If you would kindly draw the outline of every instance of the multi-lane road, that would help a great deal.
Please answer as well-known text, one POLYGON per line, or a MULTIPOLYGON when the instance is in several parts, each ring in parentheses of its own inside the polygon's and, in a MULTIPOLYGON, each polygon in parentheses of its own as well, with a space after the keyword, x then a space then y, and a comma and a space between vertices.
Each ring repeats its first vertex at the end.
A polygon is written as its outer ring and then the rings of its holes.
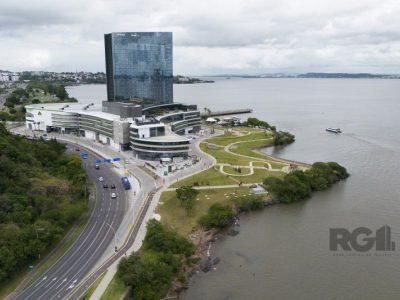
MULTIPOLYGON (((102 164, 99 170, 95 170, 95 160, 101 158, 96 154, 89 151, 89 157, 83 161, 89 177, 96 185, 96 203, 91 216, 84 230, 68 251, 36 281, 11 299, 25 300, 34 299, 62 299, 69 297, 76 300, 86 289, 110 264, 120 256, 114 256, 99 267, 99 261, 114 242, 114 230, 117 231, 126 215, 129 206, 127 202, 130 198, 128 194, 123 188, 120 176, 113 170, 111 165, 102 164), (103 188, 103 182, 99 182, 99 177, 104 177, 104 182, 108 184, 108 188, 103 188), (117 199, 111 199, 111 192, 117 193, 117 199), (116 189, 109 189, 112 183, 116 184, 116 189)), ((127 243, 125 243, 119 254, 123 254, 131 246, 154 194, 157 189, 155 180, 134 164, 127 166, 140 182, 141 188, 133 186, 138 193, 132 207, 134 214, 132 218, 138 221, 127 243), (140 210, 143 204, 144 209, 140 210)), ((184 177, 207 168, 215 163, 211 157, 200 151, 198 144, 202 138, 193 145, 193 152, 201 158, 202 162, 170 176, 166 181, 166 185, 184 177)), ((68 144, 68 151, 79 154, 75 149, 77 140, 71 140, 66 137, 62 138, 56 136, 68 144)), ((112 157, 119 154, 110 150, 102 149, 101 153, 112 157)), ((78 147, 86 146, 91 147, 85 140, 78 142, 83 145, 78 147)), ((123 242, 120 238, 117 242, 118 246, 122 246, 123 242)), ((21 134, 21 128, 13 130, 21 134)))
MULTIPOLYGON (((129 198, 121 183, 121 178, 112 170, 112 166, 103 164, 98 171, 94 168, 95 160, 100 158, 90 151, 88 158, 83 161, 88 175, 96 186, 96 203, 91 216, 87 225, 80 235, 71 247, 61 258, 30 286, 18 294, 14 299, 26 300, 30 299, 35 300, 62 299, 90 272, 106 251, 110 244, 114 242, 114 230, 117 230, 123 219, 128 206, 127 202, 129 198), (104 177, 104 183, 108 183, 108 188, 103 188, 103 183, 99 181, 99 177, 104 177), (112 191, 117 194, 117 198, 112 200, 111 196, 112 191), (112 183, 116 185, 116 189, 109 189, 112 183)), ((68 145, 69 151, 77 152, 74 145, 68 145)))

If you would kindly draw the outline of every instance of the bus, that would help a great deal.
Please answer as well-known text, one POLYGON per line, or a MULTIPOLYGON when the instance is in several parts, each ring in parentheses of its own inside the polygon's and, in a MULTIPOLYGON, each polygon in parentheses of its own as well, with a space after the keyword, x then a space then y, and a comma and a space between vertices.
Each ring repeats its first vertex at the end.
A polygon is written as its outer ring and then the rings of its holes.
POLYGON ((125 190, 127 190, 131 188, 131 185, 128 178, 124 176, 124 177, 121 178, 123 186, 124 186, 125 190))

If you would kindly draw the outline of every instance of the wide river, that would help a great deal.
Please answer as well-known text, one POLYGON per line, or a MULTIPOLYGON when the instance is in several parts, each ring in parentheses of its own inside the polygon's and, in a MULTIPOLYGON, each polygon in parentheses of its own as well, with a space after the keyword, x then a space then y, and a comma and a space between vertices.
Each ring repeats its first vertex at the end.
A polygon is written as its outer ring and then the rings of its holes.
MULTIPOLYGON (((211 255, 220 257, 221 261, 212 272, 195 275, 184 299, 400 299, 400 251, 382 253, 372 250, 366 253, 353 252, 349 255, 339 256, 329 250, 329 228, 342 227, 352 230, 360 226, 367 227, 374 231, 385 224, 392 228, 392 239, 400 249, 400 80, 337 79, 218 79, 214 84, 174 85, 174 101, 192 103, 215 110, 253 107, 253 115, 296 135, 296 142, 281 149, 266 149, 267 152, 285 158, 311 163, 315 161, 336 161, 345 166, 351 174, 350 178, 336 185, 327 191, 315 194, 311 199, 297 204, 273 206, 257 213, 241 217, 240 234, 234 237, 226 237, 213 244, 211 255), (338 135, 325 132, 325 127, 340 127, 344 134, 338 135)), ((70 95, 82 101, 100 101, 106 98, 105 85, 87 85, 67 88, 70 95)))

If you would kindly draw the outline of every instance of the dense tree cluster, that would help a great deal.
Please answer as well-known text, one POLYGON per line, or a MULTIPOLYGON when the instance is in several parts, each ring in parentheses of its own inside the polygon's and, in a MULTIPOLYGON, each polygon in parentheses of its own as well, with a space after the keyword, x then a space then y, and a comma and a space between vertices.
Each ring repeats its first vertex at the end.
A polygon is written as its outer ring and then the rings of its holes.
POLYGON ((37 104, 43 102, 48 102, 48 98, 43 98, 43 92, 45 96, 52 95, 58 97, 54 99, 50 98, 52 102, 77 102, 77 99, 69 97, 64 85, 56 83, 48 82, 30 82, 26 88, 18 88, 12 91, 12 92, 6 99, 4 104, 9 110, 0 112, 0 121, 24 121, 26 111, 24 106, 30 104, 37 104))
POLYGON ((233 202, 235 205, 236 209, 240 212, 246 212, 258 210, 263 208, 264 206, 264 201, 262 197, 258 195, 246 195, 242 196, 233 198, 233 202))
POLYGON ((249 117, 243 124, 245 126, 252 127, 256 127, 266 129, 273 131, 277 131, 276 130, 275 126, 271 126, 268 122, 264 121, 258 119, 253 117, 249 117))
POLYGON ((0 282, 5 281, 18 271, 32 263, 54 243, 60 239, 70 224, 79 217, 85 209, 84 199, 86 175, 82 168, 80 159, 76 156, 69 156, 65 154, 65 146, 54 141, 35 140, 31 141, 8 133, 2 124, 0 124, 0 282))
POLYGON ((146 236, 142 247, 140 251, 133 254, 126 258, 121 259, 118 268, 118 274, 126 286, 131 286, 133 290, 133 294, 132 299, 155 300, 163 298, 167 292, 172 280, 178 276, 183 266, 188 259, 194 252, 194 245, 187 240, 177 235, 177 233, 166 230, 160 222, 153 219, 148 222, 146 236))
POLYGON ((78 101, 74 98, 70 98, 63 84, 51 82, 43 82, 35 81, 29 83, 26 89, 30 94, 34 93, 37 90, 41 90, 43 91, 45 95, 55 95, 60 101, 61 102, 67 101, 68 102, 76 102, 78 101))
POLYGON ((282 131, 277 131, 276 127, 272 125, 265 121, 263 121, 253 117, 249 117, 243 124, 245 126, 252 127, 261 128, 272 131, 273 132, 274 138, 274 145, 284 145, 289 144, 295 141, 295 136, 292 134, 288 132, 282 131))
POLYGON ((276 196, 281 202, 290 203, 305 199, 310 196, 312 192, 325 190, 334 183, 344 179, 349 176, 346 169, 335 162, 330 162, 326 163, 320 162, 315 162, 309 170, 303 171, 297 170, 285 175, 283 179, 280 179, 276 177, 269 177, 264 180, 264 184, 272 194, 276 196))
POLYGON ((224 228, 232 224, 235 216, 235 213, 230 205, 225 205, 218 203, 213 203, 209 208, 207 214, 200 218, 199 223, 202 226, 206 229, 217 228, 224 228))
POLYGON ((279 131, 274 133, 275 137, 274 142, 275 145, 284 145, 292 143, 295 141, 295 136, 292 134, 288 132, 283 131, 279 131))
POLYGON ((26 90, 21 88, 16 88, 18 89, 13 90, 10 95, 6 98, 5 103, 4 105, 10 108, 14 108, 16 105, 20 105, 25 104, 27 103, 29 99, 29 95, 27 91, 26 90))

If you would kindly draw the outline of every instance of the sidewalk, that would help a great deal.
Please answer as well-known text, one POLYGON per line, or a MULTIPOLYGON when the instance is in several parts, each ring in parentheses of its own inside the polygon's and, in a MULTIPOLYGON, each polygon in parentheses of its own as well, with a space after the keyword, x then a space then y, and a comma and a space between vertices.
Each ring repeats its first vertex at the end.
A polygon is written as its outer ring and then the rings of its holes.
MULTIPOLYGON (((249 187, 256 184, 257 183, 246 183, 248 184, 243 184, 239 186, 238 184, 236 185, 228 185, 210 186, 203 186, 195 187, 196 186, 192 187, 197 190, 201 190, 218 189, 232 188, 249 187)), ((163 191, 174 191, 178 188, 167 188, 163 191)))

